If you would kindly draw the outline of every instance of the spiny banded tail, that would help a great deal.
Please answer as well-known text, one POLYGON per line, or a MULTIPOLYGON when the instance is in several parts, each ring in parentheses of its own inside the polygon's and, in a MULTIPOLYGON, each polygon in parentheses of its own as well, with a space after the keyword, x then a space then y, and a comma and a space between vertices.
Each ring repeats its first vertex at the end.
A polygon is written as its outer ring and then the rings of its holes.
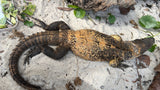
POLYGON ((52 32, 43 32, 35 34, 32 35, 27 38, 26 38, 19 43, 13 51, 10 57, 9 62, 9 70, 12 77, 19 85, 29 90, 38 90, 42 89, 38 86, 37 86, 30 84, 26 81, 24 79, 19 73, 18 68, 18 63, 19 59, 23 52, 33 46, 38 45, 44 44, 51 45, 59 45, 60 41, 59 43, 59 33, 58 31, 54 31, 52 32))

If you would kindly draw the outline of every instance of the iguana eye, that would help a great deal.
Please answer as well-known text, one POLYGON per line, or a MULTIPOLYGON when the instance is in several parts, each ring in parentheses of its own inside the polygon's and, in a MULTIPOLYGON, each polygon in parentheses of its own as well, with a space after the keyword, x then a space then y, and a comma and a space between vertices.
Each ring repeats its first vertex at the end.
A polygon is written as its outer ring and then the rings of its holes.
POLYGON ((112 45, 107 45, 108 48, 112 47, 110 46, 112 45))

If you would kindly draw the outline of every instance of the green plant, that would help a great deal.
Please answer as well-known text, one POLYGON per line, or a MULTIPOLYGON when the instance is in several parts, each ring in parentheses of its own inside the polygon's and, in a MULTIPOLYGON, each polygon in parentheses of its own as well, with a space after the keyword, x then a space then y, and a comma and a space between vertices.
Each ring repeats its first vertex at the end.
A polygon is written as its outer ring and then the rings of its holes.
POLYGON ((156 50, 157 45, 156 44, 152 45, 152 47, 147 51, 154 52, 155 48, 156 50))
MULTIPOLYGON (((75 5, 68 5, 69 8, 73 8, 74 10, 74 14, 77 18, 81 18, 81 19, 85 17, 86 16, 95 24, 95 23, 88 14, 87 16, 86 13, 86 11, 85 10, 75 5)), ((107 19, 109 20, 107 21, 111 24, 114 24, 115 20, 116 22, 116 17, 110 13, 107 15, 109 15, 107 19)), ((97 18, 100 22, 101 18, 102 17, 97 16, 96 15, 96 20, 97 18)))
POLYGON ((77 18, 81 18, 81 19, 85 17, 86 13, 87 12, 83 9, 75 5, 68 5, 69 8, 73 8, 74 10, 74 14, 77 18))
POLYGON ((34 24, 32 21, 25 20, 24 23, 24 25, 31 27, 35 25, 34 24))
POLYGON ((160 22, 158 21, 157 20, 156 27, 155 25, 154 29, 160 29, 160 22))
MULTIPOLYGON (((152 47, 150 49, 147 50, 151 52, 154 52, 155 49, 156 49, 157 46, 156 44, 152 45, 152 47)), ((158 34, 154 35, 149 30, 148 33, 150 33, 151 34, 151 36, 148 36, 146 38, 154 38, 155 36, 158 36, 160 34, 159 32, 158 34)), ((147 32, 147 31, 146 31, 147 32)))
POLYGON ((159 29, 160 27, 160 22, 158 21, 156 21, 156 20, 153 16, 149 15, 144 15, 146 16, 142 16, 139 20, 139 23, 141 27, 148 29, 152 29, 151 28, 155 29, 159 29))
POLYGON ((6 26, 6 17, 4 17, 0 19, 0 28, 5 28, 6 26))
POLYGON ((101 19, 101 17, 99 16, 97 16, 94 18, 100 21, 101 19))
POLYGON ((31 16, 34 14, 36 7, 36 6, 30 3, 28 5, 24 6, 24 8, 22 12, 21 14, 20 12, 21 17, 24 21, 24 25, 31 27, 35 26, 34 25, 34 23, 33 22, 26 19, 26 18, 28 15, 31 16))
POLYGON ((11 1, 3 0, 1 1, 2 5, 3 12, 5 16, 5 17, 0 19, 0 28, 5 28, 7 26, 6 23, 10 23, 11 25, 15 25, 16 23, 16 17, 18 14, 18 12, 20 12, 19 15, 20 13, 21 17, 24 21, 24 25, 31 27, 35 24, 33 22, 26 19, 27 15, 32 16, 34 14, 36 7, 36 6, 30 3, 24 6, 22 10, 22 11, 18 11, 18 10, 14 8, 13 3, 12 5, 11 1))
MULTIPOLYGON (((149 15, 144 15, 146 16, 142 16, 139 20, 139 23, 141 27, 148 29, 160 29, 160 22, 158 21, 156 21, 156 20, 153 16, 149 15)), ((143 32, 148 32, 152 35, 145 38, 152 38, 159 35, 160 33, 159 33, 155 35, 154 35, 149 31, 145 31, 143 32)), ((156 49, 157 45, 155 43, 148 51, 152 52, 156 49)))
POLYGON ((4 17, 0 19, 0 28, 4 28, 8 26, 8 24, 13 25, 15 25, 17 21, 16 22, 16 17, 18 13, 18 10, 14 8, 13 3, 12 5, 11 1, 3 0, 1 0, 3 15, 4 13, 4 17))
POLYGON ((34 14, 36 7, 36 6, 30 3, 30 4, 27 5, 23 8, 25 8, 22 13, 24 13, 31 16, 32 15, 34 14))
POLYGON ((110 24, 114 24, 115 20, 116 22, 116 17, 110 13, 108 14, 109 16, 108 17, 108 21, 110 24))

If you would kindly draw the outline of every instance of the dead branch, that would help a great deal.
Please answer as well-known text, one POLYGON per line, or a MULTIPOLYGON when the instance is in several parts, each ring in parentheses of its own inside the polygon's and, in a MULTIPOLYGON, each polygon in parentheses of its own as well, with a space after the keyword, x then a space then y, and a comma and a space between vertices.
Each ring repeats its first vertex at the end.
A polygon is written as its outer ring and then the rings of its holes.
POLYGON ((105 10, 109 7, 115 5, 120 5, 118 6, 127 8, 135 4, 137 2, 134 0, 65 0, 68 2, 74 4, 72 5, 76 5, 82 8, 83 9, 88 10, 92 10, 96 11, 105 10))

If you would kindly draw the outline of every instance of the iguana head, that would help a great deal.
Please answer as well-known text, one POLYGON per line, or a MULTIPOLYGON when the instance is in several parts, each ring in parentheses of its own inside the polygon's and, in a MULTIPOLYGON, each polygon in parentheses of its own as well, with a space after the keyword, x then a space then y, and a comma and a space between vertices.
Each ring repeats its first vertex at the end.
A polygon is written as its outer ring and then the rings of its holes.
POLYGON ((150 49, 155 42, 155 39, 153 38, 144 38, 140 39, 137 39, 133 41, 132 41, 138 48, 139 49, 138 52, 140 55, 142 54, 149 49, 150 49))

